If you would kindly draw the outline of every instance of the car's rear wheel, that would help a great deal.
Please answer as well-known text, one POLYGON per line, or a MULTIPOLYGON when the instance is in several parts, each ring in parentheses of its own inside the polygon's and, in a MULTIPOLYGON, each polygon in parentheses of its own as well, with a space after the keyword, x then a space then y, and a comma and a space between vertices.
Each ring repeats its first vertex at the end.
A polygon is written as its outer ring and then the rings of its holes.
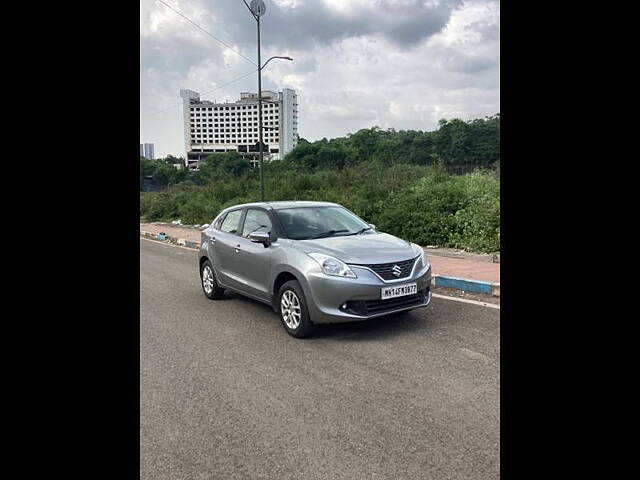
POLYGON ((282 323, 286 331, 291 335, 298 338, 306 337, 312 333, 314 326, 309 317, 306 301, 304 294, 300 285, 296 280, 290 280, 282 285, 279 291, 278 298, 278 311, 280 315, 282 323))
POLYGON ((220 287, 217 283, 211 262, 209 260, 205 260, 202 265, 200 270, 201 282, 204 293, 207 298, 214 300, 221 299, 224 293, 224 289, 220 287))

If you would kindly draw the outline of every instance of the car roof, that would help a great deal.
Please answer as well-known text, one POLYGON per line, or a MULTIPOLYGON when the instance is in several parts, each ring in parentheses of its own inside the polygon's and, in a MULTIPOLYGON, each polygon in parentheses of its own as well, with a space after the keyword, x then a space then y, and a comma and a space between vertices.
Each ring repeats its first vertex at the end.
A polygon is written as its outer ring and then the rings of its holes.
POLYGON ((239 208, 254 207, 270 208, 276 210, 291 208, 304 207, 331 206, 341 206, 337 204, 329 202, 309 201, 274 201, 272 202, 258 202, 235 205, 236 206, 228 207, 226 210, 239 208))

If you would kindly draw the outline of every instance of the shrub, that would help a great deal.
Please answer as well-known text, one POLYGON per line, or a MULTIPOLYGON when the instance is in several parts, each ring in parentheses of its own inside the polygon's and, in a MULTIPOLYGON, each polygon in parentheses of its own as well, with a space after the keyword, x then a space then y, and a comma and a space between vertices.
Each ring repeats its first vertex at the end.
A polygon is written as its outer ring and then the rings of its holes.
MULTIPOLYGON (((499 177, 493 172, 479 171, 459 176, 448 174, 442 166, 425 166, 397 163, 387 166, 380 162, 366 162, 355 167, 333 170, 304 171, 292 162, 283 161, 265 165, 265 189, 269 200, 321 200, 342 204, 381 230, 422 245, 432 244, 487 252, 500 250, 500 230, 499 177)), ((258 201, 260 197, 259 171, 254 170, 237 177, 225 174, 209 179, 203 186, 196 186, 185 182, 172 186, 161 192, 140 192, 140 216, 146 220, 151 221, 180 219, 185 223, 197 224, 210 223, 221 209, 237 204, 258 201)))

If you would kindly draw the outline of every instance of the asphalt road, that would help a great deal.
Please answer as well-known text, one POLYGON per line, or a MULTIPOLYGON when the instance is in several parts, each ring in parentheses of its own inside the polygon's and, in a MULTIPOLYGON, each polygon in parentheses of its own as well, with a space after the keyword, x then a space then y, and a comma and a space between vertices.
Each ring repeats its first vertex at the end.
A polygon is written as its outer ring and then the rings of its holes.
POLYGON ((220 301, 207 300, 199 284, 196 252, 140 239, 140 473, 142 479, 494 479, 499 477, 499 310, 434 297, 431 306, 403 316, 393 316, 360 323, 321 326, 314 338, 299 340, 288 336, 269 306, 232 294, 220 301))

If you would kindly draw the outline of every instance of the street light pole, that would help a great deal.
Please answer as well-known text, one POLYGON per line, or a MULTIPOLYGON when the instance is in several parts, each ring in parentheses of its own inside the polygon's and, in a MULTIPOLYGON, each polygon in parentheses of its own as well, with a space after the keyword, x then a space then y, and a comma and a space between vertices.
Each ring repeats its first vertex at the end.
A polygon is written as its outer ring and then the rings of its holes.
POLYGON ((263 135, 262 100, 261 74, 262 70, 272 59, 276 58, 285 59, 290 61, 294 60, 290 57, 280 56, 276 56, 270 57, 262 66, 261 59, 260 28, 260 17, 265 14, 266 9, 263 0, 252 0, 251 5, 247 4, 246 0, 243 1, 257 22, 257 32, 258 68, 258 109, 259 117, 258 121, 259 125, 259 153, 260 175, 260 191, 261 201, 264 202, 264 181, 263 158, 263 135))
POLYGON ((259 117, 258 121, 259 125, 259 154, 260 176, 260 190, 261 202, 264 202, 264 181, 263 158, 263 139, 262 116, 262 100, 261 73, 262 69, 261 60, 260 35, 260 16, 256 16, 257 26, 257 38, 258 60, 258 111, 259 117))

